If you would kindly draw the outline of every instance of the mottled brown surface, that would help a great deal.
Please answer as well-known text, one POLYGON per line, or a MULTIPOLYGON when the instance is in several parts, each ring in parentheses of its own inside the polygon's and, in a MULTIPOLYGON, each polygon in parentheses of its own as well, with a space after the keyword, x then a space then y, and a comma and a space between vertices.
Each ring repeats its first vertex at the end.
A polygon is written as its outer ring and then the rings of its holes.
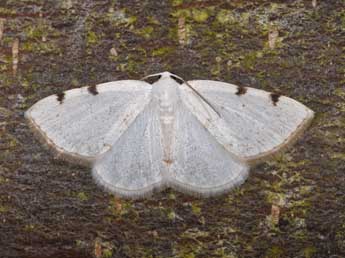
POLYGON ((0 47, 0 258, 49 257, 188 257, 345 257, 345 41, 345 0, 309 1, 190 1, 176 0, 172 1, 52 0, 0 0, 0 47), (256 87, 291 97, 305 104, 317 113, 309 130, 292 148, 274 160, 252 169, 250 177, 240 188, 220 197, 208 199, 193 198, 169 189, 143 201, 126 201, 116 199, 96 185, 92 179, 90 169, 57 160, 34 138, 23 116, 23 111, 43 97, 76 87, 127 78, 137 79, 149 74, 165 70, 171 71, 186 79, 209 79, 227 81, 245 87, 256 87), (17 38, 19 42, 18 54, 16 48, 17 38))

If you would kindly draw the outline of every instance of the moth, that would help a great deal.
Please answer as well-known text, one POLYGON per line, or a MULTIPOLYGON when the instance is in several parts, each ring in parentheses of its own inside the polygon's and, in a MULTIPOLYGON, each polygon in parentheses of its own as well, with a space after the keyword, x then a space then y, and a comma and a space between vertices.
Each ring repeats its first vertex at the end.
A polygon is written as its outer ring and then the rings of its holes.
POLYGON ((39 101, 26 111, 25 116, 33 129, 55 152, 59 156, 70 161, 91 166, 94 179, 103 187, 116 195, 132 198, 144 197, 159 189, 170 187, 188 193, 201 196, 209 196, 223 193, 244 182, 248 175, 250 167, 265 160, 293 142, 309 125, 314 115, 313 111, 302 104, 290 98, 258 89, 238 86, 224 82, 208 80, 198 80, 186 81, 174 74, 166 72, 146 76, 143 80, 122 80, 68 90, 58 94, 49 96, 39 101))

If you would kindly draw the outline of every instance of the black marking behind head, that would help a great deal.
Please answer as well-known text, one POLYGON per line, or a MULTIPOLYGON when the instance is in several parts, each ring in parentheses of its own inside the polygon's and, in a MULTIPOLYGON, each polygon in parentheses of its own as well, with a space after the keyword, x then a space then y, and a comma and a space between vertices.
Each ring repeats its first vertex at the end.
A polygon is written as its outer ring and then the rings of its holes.
POLYGON ((158 81, 161 77, 161 75, 158 75, 154 76, 149 76, 144 79, 144 81, 148 82, 148 83, 152 84, 158 81))
POLYGON ((56 94, 57 98, 57 101, 61 102, 59 103, 62 104, 65 97, 65 93, 63 92, 58 93, 56 94))
POLYGON ((92 94, 92 95, 96 95, 100 92, 97 91, 97 86, 95 85, 90 86, 88 88, 88 92, 92 94))
POLYGON ((271 92, 270 97, 274 106, 276 106, 278 101, 279 101, 279 99, 281 95, 276 93, 272 93, 271 92))
POLYGON ((181 85, 181 84, 185 83, 183 82, 185 81, 173 75, 170 75, 170 79, 171 78, 177 82, 177 83, 181 85))
POLYGON ((238 86, 237 89, 236 95, 240 96, 246 94, 247 90, 247 88, 242 86, 238 86))

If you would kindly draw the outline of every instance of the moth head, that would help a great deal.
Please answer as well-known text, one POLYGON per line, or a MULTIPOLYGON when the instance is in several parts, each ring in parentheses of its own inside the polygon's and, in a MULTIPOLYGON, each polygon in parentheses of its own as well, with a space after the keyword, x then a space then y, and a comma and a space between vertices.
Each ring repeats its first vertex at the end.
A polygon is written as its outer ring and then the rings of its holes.
POLYGON ((167 71, 165 71, 165 72, 153 74, 147 76, 142 78, 141 80, 143 80, 151 84, 152 84, 162 79, 166 79, 169 78, 174 80, 178 83, 180 84, 184 83, 184 80, 180 77, 167 71))

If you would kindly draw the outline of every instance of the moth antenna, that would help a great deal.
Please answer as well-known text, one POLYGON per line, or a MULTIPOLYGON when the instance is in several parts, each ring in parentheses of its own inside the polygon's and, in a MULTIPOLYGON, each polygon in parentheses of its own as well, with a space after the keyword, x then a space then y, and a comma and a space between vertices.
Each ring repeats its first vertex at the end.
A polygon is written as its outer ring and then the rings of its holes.
POLYGON ((183 82, 189 87, 189 88, 193 90, 193 92, 197 94, 205 103, 209 105, 216 114, 220 117, 222 116, 220 114, 213 105, 200 93, 194 88, 186 81, 183 82))
POLYGON ((161 74, 160 73, 156 73, 156 74, 149 75, 144 77, 139 80, 143 81, 147 81, 151 84, 152 84, 157 81, 161 78, 161 74), (155 77, 156 77, 155 79, 151 79, 155 77))
POLYGON ((144 80, 148 78, 158 76, 162 74, 160 73, 154 73, 156 74, 152 74, 141 78, 140 80, 144 80))

